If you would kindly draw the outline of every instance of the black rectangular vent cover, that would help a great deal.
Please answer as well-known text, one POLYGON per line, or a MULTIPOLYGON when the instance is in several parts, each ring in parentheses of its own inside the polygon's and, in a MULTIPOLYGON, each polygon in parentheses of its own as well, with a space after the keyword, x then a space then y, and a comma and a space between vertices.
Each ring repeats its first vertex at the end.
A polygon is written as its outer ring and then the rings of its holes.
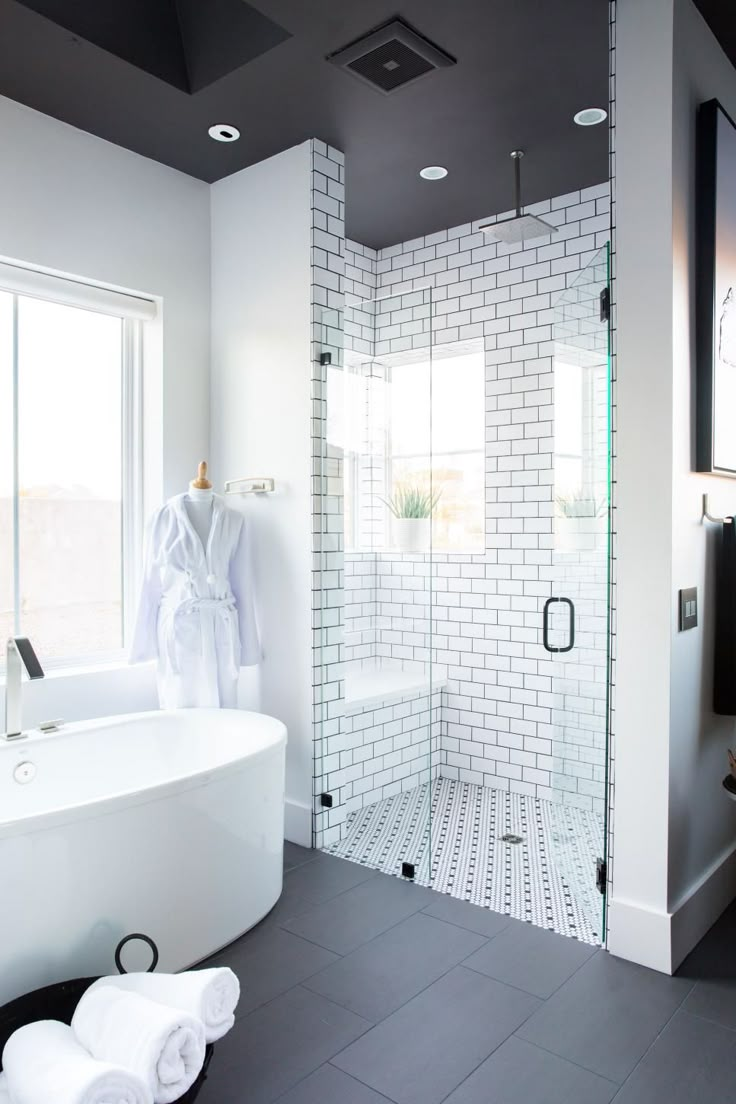
POLYGON ((402 20, 397 17, 333 54, 329 55, 327 60, 343 68, 382 93, 389 94, 411 83, 437 69, 455 65, 455 59, 425 38, 402 20))

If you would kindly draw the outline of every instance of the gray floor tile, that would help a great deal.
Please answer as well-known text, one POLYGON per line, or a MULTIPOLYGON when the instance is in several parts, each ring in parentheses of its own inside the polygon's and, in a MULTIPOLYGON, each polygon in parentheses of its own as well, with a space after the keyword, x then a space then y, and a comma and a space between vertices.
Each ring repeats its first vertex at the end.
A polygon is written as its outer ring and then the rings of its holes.
POLYGON ((591 946, 523 922, 513 921, 499 934, 466 961, 464 965, 503 982, 517 987, 546 1000, 596 952, 591 946))
POLYGON ((278 1104, 391 1104, 386 1098, 328 1063, 316 1071, 280 1098, 278 1104))
POLYGON ((483 907, 444 894, 434 893, 435 900, 423 910, 427 914, 444 921, 455 924, 489 938, 494 937, 511 923, 511 918, 483 907))
MULTIPOLYGON (((274 907, 260 923, 265 925, 282 924, 286 921, 304 913, 313 907, 313 903, 293 892, 288 885, 283 888, 281 896, 274 907)), ((249 933, 246 933, 245 939, 249 933)))
POLYGON ((329 900, 359 884, 379 876, 377 872, 354 863, 320 852, 310 861, 287 871, 284 880, 286 888, 313 903, 318 904, 329 900))
POLYGON ((335 1065, 400 1104, 438 1104, 455 1088, 539 1006, 538 999, 459 966, 453 969, 333 1059, 335 1065))
POLYGON ((698 981, 682 1007, 685 1011, 732 1030, 736 1030, 736 977, 698 981))
POLYGON ((296 987, 238 1021, 234 1030, 217 1044, 207 1081, 197 1104, 271 1104, 359 1036, 370 1025, 352 1012, 300 987, 296 987))
POLYGON ((286 991, 336 960, 336 955, 275 925, 262 924, 235 944, 206 962, 207 966, 227 965, 237 974, 241 987, 241 996, 237 1011, 238 1017, 242 1017, 261 1005, 286 991))
MULTIPOLYGON (((349 953, 406 917, 422 909, 432 891, 401 880, 385 876, 377 877, 346 891, 331 900, 288 922, 284 926, 289 930, 340 954, 349 953)), ((295 871, 297 875, 308 866, 295 871)))
POLYGON ((732 1029, 736 1029, 736 941, 733 934, 736 929, 736 909, 732 905, 722 916, 680 967, 677 975, 694 981, 695 985, 682 1009, 732 1029))
POLYGON ((618 1085, 515 1037, 510 1037, 447 1098, 445 1104, 520 1104, 608 1104, 618 1090, 618 1085))
POLYGON ((648 970, 598 951, 539 1010, 518 1032, 521 1037, 613 1081, 623 1083, 666 1023, 688 994, 692 983, 648 970))
POLYGON ((373 1021, 386 1017, 444 973, 483 945, 484 938, 457 926, 448 924, 422 913, 416 913, 344 958, 340 959, 305 982, 305 986, 373 1021))
POLYGON ((736 1033, 718 1025, 681 1011, 674 1016, 627 1082, 616 1099, 616 1104, 731 1104, 736 1096, 736 1033))
POLYGON ((316 850, 308 848, 295 844, 292 841, 284 840, 284 870, 292 869, 314 859, 318 853, 316 850))

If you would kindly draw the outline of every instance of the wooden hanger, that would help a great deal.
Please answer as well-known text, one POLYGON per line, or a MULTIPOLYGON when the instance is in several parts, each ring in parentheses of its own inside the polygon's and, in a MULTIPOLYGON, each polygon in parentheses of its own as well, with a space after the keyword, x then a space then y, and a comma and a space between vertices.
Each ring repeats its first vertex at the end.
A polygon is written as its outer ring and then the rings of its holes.
POLYGON ((207 462, 203 460, 198 464, 198 475, 197 479, 192 481, 191 485, 193 488, 202 490, 211 489, 213 485, 207 478, 207 462))

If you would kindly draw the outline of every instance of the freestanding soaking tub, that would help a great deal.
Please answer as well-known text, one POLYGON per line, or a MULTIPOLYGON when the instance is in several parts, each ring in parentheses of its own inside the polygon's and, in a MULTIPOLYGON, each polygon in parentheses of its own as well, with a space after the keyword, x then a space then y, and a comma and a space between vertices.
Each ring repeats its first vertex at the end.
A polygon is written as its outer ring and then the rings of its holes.
MULTIPOLYGON (((195 963, 251 928, 271 909, 281 894, 286 730, 281 722, 263 715, 235 710, 195 709, 134 714, 66 725, 49 735, 34 731, 20 741, 0 741, 0 1005, 27 991, 63 979, 115 972, 112 953, 126 933, 141 932, 153 938, 161 952, 160 971, 175 971, 195 963)), ((130 969, 146 969, 148 962, 128 962, 130 969)))

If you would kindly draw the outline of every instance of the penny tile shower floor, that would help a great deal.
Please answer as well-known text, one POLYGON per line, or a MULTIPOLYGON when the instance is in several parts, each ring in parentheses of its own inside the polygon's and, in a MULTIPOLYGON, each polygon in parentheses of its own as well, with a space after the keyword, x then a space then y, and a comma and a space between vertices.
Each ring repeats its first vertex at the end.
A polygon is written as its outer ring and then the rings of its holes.
POLYGON ((594 813, 528 796, 442 778, 374 804, 349 816, 341 841, 326 848, 329 853, 399 877, 403 861, 414 863, 416 883, 592 945, 600 945, 604 902, 595 885, 595 860, 603 854, 603 820, 594 813), (504 842, 503 835, 522 837, 519 844, 504 842))

